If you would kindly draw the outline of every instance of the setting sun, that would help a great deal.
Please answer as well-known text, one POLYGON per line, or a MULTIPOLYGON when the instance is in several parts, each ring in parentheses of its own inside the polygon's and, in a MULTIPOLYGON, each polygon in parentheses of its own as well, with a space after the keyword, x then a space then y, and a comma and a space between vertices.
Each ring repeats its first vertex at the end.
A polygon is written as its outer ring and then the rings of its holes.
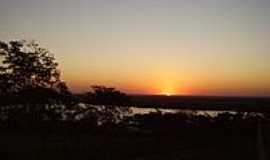
POLYGON ((176 90, 171 87, 169 88, 168 88, 161 90, 160 94, 163 95, 167 96, 171 96, 176 94, 176 90))
POLYGON ((173 95, 171 94, 173 93, 164 93, 164 95, 169 96, 173 95))
POLYGON ((161 95, 170 96, 175 95, 175 93, 172 89, 168 90, 168 89, 160 92, 161 95))

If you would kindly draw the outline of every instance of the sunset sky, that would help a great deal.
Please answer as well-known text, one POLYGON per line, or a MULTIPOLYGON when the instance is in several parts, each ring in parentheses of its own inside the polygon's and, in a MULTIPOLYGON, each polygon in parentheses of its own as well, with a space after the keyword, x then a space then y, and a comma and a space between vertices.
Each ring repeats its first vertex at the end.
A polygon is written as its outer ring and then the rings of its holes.
POLYGON ((264 0, 0 0, 0 40, 7 41, 15 39, 37 40, 42 46, 48 48, 55 56, 60 64, 63 78, 73 91, 79 92, 87 90, 91 84, 100 84, 115 87, 128 93, 149 94, 211 95, 270 96, 270 0, 264 0))

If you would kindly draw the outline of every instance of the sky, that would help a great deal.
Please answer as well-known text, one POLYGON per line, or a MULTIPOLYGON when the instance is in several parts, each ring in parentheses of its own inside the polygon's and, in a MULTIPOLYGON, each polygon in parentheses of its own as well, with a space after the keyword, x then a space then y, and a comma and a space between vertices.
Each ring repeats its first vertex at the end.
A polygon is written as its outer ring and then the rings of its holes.
POLYGON ((35 40, 53 53, 59 63, 63 78, 74 92, 85 92, 92 84, 100 84, 114 87, 130 94, 168 94, 191 95, 230 95, 253 96, 270 96, 270 0, 156 0, 0 0, 0 40, 5 41, 17 39, 35 40))

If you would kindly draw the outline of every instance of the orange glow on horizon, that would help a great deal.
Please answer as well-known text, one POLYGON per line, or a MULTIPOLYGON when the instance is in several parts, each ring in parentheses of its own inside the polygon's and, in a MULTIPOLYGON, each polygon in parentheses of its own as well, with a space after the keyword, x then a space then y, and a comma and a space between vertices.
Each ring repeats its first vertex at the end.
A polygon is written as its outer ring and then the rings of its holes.
POLYGON ((265 84, 254 86, 248 83, 241 83, 238 81, 214 80, 206 76, 199 78, 194 75, 190 74, 176 74, 173 72, 168 73, 168 71, 164 70, 158 70, 155 72, 149 73, 148 76, 142 76, 134 74, 127 74, 123 75, 119 78, 116 74, 111 75, 107 74, 88 74, 90 75, 80 73, 76 74, 66 74, 62 77, 67 83, 70 88, 70 90, 76 93, 81 93, 89 91, 91 85, 103 85, 109 87, 113 87, 125 93, 130 94, 155 95, 165 95, 169 96, 180 95, 255 95, 255 93, 258 95, 264 95, 269 94, 269 87, 263 87, 268 84, 265 84))

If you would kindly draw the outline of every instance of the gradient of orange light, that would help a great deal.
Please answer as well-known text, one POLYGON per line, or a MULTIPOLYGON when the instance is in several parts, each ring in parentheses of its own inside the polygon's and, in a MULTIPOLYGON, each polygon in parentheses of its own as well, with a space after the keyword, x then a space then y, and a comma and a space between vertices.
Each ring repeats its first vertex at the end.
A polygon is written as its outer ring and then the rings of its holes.
POLYGON ((252 91, 263 95, 265 92, 270 90, 268 83, 262 83, 262 80, 258 79, 259 84, 253 80, 247 81, 250 79, 246 78, 245 84, 241 79, 229 79, 223 78, 221 75, 217 78, 212 76, 219 74, 205 74, 207 73, 199 74, 195 74, 191 72, 178 72, 169 68, 161 67, 156 70, 152 72, 146 72, 119 74, 111 72, 111 74, 107 73, 99 72, 97 69, 96 72, 86 70, 79 72, 70 72, 67 74, 64 73, 63 79, 65 79, 72 90, 76 92, 83 92, 89 90, 91 85, 97 84, 114 87, 120 90, 129 94, 158 94, 165 95, 167 94, 176 95, 242 95, 244 92, 246 96, 247 95, 252 94, 252 91))

